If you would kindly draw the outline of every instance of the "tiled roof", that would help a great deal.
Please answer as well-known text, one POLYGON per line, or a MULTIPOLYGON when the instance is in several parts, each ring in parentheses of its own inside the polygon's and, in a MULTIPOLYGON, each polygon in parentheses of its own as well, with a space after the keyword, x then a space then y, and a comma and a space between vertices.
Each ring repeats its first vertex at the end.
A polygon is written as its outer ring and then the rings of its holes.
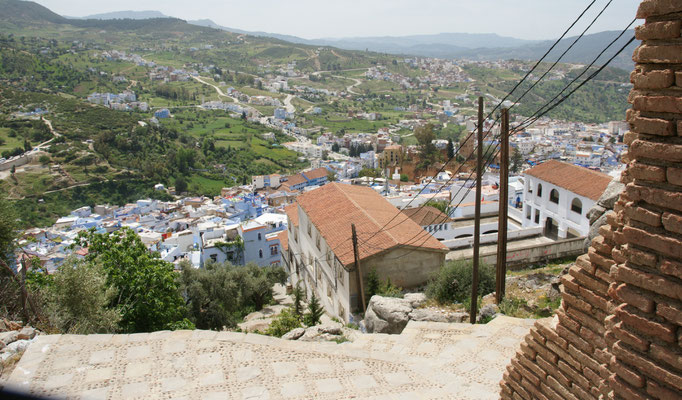
POLYGON ((311 180, 324 177, 328 175, 328 171, 326 168, 322 167, 320 168, 314 169, 310 171, 303 172, 302 174, 310 180, 311 180))
POLYGON ((451 219, 445 214, 438 209, 434 207, 430 206, 423 206, 425 207, 420 207, 405 209, 402 210, 402 213, 406 215, 416 223, 421 226, 425 226, 444 223, 451 222, 451 219))
POLYGON ((294 203, 284 207, 285 214, 286 213, 294 227, 298 227, 299 223, 298 214, 298 207, 296 203, 294 203))
MULTIPOLYGON (((354 258, 351 237, 351 224, 355 223, 359 241, 360 259, 366 258, 398 246, 411 247, 419 247, 425 250, 438 251, 449 250, 370 187, 332 183, 299 196, 297 202, 310 219, 335 254, 344 265, 353 264, 354 258)), ((307 231, 302 229, 301 235, 307 231)))
POLYGON ((601 196, 612 179, 609 175, 582 167, 554 160, 550 160, 536 166, 524 172, 524 174, 529 175, 568 190, 579 195, 589 198, 596 201, 601 196))
POLYGON ((280 240, 280 244, 282 251, 283 252, 284 252, 288 250, 288 232, 287 230, 283 230, 277 234, 277 238, 280 240))

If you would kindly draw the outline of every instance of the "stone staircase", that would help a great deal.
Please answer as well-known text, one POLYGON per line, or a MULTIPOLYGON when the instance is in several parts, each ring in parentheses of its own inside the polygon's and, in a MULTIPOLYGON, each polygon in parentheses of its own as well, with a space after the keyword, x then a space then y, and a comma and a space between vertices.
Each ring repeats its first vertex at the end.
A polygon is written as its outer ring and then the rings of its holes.
POLYGON ((29 347, 9 379, 8 386, 37 396, 97 399, 158 398, 219 399, 499 399, 499 384, 505 367, 534 322, 502 316, 485 325, 454 324, 411 321, 400 335, 373 334, 357 335, 354 341, 340 344, 288 341, 260 335, 229 332, 197 331, 170 331, 124 335, 42 335, 29 347))

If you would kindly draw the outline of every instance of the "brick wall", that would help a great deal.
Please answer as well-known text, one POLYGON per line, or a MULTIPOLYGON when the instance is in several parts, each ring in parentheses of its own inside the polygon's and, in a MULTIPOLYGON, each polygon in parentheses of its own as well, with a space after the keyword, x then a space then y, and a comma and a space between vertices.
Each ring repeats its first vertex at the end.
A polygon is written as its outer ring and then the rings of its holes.
POLYGON ((589 249, 563 277, 562 305, 553 321, 538 321, 508 367, 501 384, 501 398, 506 399, 579 399, 613 398, 634 399, 680 399, 682 390, 682 148, 682 0, 645 0, 640 4, 637 17, 645 19, 645 24, 636 29, 636 37, 643 42, 634 52, 633 59, 637 64, 630 78, 634 86, 629 97, 632 107, 627 113, 630 130, 625 139, 630 148, 627 158, 628 166, 622 179, 627 185, 589 249))

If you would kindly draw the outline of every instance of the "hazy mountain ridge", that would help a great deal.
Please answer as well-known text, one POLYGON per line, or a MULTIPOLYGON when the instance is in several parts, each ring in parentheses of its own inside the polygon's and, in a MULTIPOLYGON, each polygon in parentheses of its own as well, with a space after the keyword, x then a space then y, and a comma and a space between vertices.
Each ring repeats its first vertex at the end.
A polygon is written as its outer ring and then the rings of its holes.
POLYGON ((94 14, 82 17, 65 17, 71 19, 99 19, 103 20, 114 19, 143 19, 164 18, 168 18, 170 17, 159 11, 151 10, 139 11, 127 10, 125 11, 119 11, 104 13, 94 14))

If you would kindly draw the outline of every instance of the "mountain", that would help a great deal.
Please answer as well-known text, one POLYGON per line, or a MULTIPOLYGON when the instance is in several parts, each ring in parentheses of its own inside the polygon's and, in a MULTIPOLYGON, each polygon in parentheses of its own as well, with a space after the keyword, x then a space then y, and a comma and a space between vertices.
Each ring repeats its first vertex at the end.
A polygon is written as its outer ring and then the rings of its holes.
POLYGON ((209 19, 200 19, 198 20, 188 20, 187 23, 198 26, 208 27, 239 34, 244 34, 252 36, 273 38, 286 41, 292 43, 314 45, 324 45, 316 40, 310 40, 290 35, 273 33, 258 31, 249 31, 222 26, 209 19))
POLYGON ((167 18, 168 16, 158 11, 151 10, 141 11, 125 10, 127 11, 120 11, 105 13, 96 14, 90 15, 83 17, 67 17, 73 19, 97 19, 101 20, 120 19, 134 19, 139 20, 144 19, 163 18, 167 18))
POLYGON ((0 8, 2 11, 0 14, 0 21, 6 21, 14 23, 19 23, 28 22, 32 23, 39 22, 65 23, 69 20, 53 12, 47 8, 37 3, 27 1, 11 0, 0 0, 0 8))

